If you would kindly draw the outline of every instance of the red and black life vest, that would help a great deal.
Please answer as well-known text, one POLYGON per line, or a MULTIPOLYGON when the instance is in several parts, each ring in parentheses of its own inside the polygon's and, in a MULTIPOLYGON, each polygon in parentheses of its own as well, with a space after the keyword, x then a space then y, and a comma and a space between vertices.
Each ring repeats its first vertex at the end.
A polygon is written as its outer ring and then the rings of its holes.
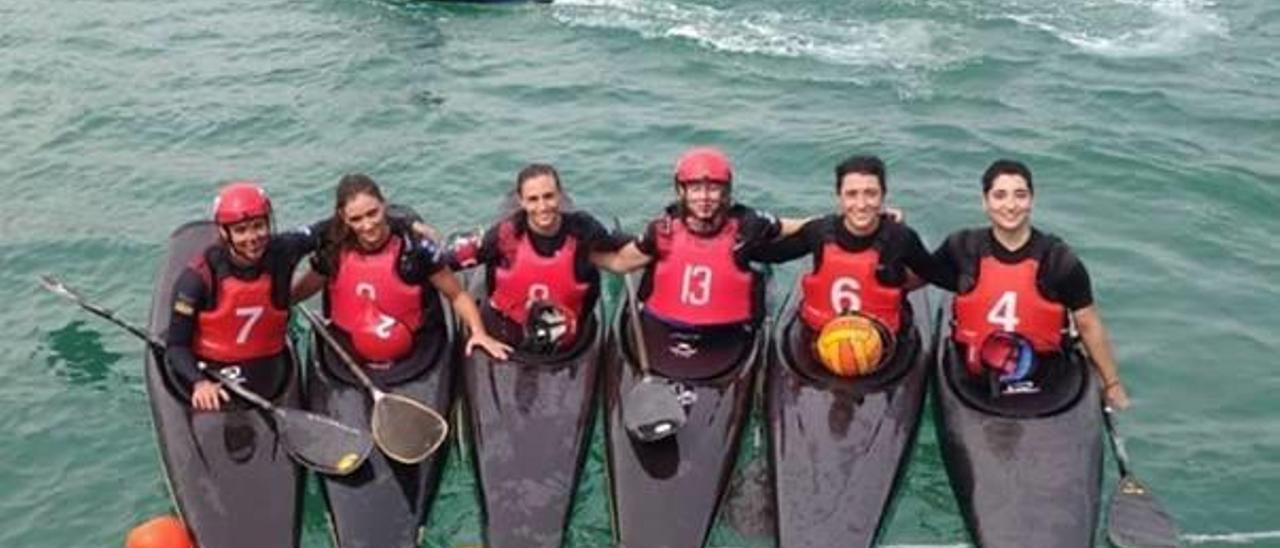
POLYGON ((197 312, 192 350, 199 358, 224 363, 245 362, 277 355, 285 349, 288 319, 288 309, 277 306, 278 298, 273 298, 277 293, 272 273, 264 271, 252 280, 243 280, 232 275, 228 267, 215 258, 200 258, 192 266, 204 279, 212 301, 212 309, 197 312))
POLYGON ((328 300, 331 316, 335 324, 350 335, 354 348, 364 359, 375 362, 390 362, 404 357, 412 351, 414 335, 423 324, 423 286, 404 282, 397 265, 404 245, 400 237, 393 236, 381 250, 368 254, 352 249, 345 250, 340 255, 337 275, 331 278, 328 285, 328 300))
POLYGON ((879 320, 896 333, 901 325, 902 289, 885 284, 878 278, 877 271, 881 261, 881 250, 875 245, 858 252, 846 251, 835 242, 827 241, 821 252, 821 261, 816 270, 804 276, 801 283, 804 296, 800 311, 802 319, 815 331, 820 330, 828 321, 845 311, 860 311, 879 320))
POLYGON ((664 319, 697 326, 720 325, 746 322, 752 320, 755 297, 755 274, 742 267, 735 258, 734 250, 738 237, 739 221, 731 216, 716 235, 708 237, 700 236, 691 232, 682 221, 668 217, 659 222, 656 244, 657 254, 652 269, 651 291, 646 301, 647 310, 664 319))
POLYGON ((577 280, 575 264, 578 239, 572 234, 566 234, 563 245, 550 257, 544 257, 537 252, 528 234, 518 235, 514 220, 506 220, 499 227, 498 244, 503 263, 495 269, 493 280, 494 287, 490 299, 491 306, 508 318, 522 324, 526 323, 530 305, 536 301, 548 301, 573 314, 574 318, 580 318, 590 286, 577 280))
POLYGON ((996 331, 1016 332, 1029 340, 1037 352, 1057 352, 1062 350, 1064 329, 1067 325, 1067 309, 1046 289, 1045 274, 1057 268, 1049 266, 1065 254, 1066 248, 1056 238, 1046 235, 1037 238, 1026 257, 1015 263, 1002 262, 991 253, 989 233, 973 231, 965 236, 970 241, 964 246, 968 250, 957 263, 961 269, 956 298, 953 303, 954 330, 953 339, 968 346, 970 368, 977 364, 976 353, 987 336, 996 331))

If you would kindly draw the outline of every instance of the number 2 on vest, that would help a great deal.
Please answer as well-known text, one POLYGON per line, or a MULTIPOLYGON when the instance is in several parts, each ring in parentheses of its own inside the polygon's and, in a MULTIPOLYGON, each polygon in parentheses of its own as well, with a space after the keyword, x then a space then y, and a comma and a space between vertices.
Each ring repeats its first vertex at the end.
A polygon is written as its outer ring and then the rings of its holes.
POLYGON ((697 306, 703 306, 709 303, 712 279, 712 270, 704 265, 691 264, 685 267, 682 279, 681 303, 697 306))
POLYGON ((1000 326, 1005 332, 1014 332, 1019 322, 1017 315, 1017 293, 1012 291, 1005 291, 992 307, 987 316, 987 320, 991 323, 1000 326))

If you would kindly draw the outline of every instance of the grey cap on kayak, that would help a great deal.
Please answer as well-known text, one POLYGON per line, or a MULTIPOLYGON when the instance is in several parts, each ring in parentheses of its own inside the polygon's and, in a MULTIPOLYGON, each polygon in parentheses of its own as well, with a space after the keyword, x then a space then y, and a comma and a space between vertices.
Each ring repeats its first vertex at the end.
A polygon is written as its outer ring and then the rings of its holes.
POLYGON ((684 424, 687 419, 686 409, 681 400, 682 387, 678 384, 660 377, 645 376, 627 395, 623 407, 623 422, 629 434, 638 441, 649 442, 657 441, 675 434, 684 424))

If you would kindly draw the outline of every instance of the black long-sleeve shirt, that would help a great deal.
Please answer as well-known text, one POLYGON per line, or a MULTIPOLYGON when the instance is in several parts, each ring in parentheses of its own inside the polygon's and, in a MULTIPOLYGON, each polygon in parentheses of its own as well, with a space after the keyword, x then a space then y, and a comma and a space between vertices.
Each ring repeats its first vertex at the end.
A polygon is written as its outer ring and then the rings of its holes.
POLYGON ((856 235, 849 231, 841 215, 833 214, 809 221, 797 233, 766 245, 757 255, 762 262, 778 263, 790 261, 808 254, 813 254, 815 268, 820 264, 825 243, 834 241, 842 250, 853 253, 863 251, 870 248, 881 240, 882 264, 890 265, 899 262, 925 281, 938 285, 954 277, 945 264, 938 261, 929 252, 916 231, 906 224, 895 222, 884 216, 873 233, 863 236, 856 235))
MULTIPOLYGON (((263 274, 273 276, 273 304, 282 309, 288 309, 289 282, 294 269, 301 259, 317 248, 330 222, 326 220, 297 230, 273 235, 268 243, 261 260, 253 266, 241 266, 232 261, 227 246, 220 244, 205 250, 205 262, 215 262, 225 266, 230 275, 243 280, 252 280, 263 274)), ((214 309, 217 289, 206 284, 206 275, 189 265, 179 276, 173 289, 173 307, 166 338, 166 362, 173 372, 188 388, 203 377, 197 365, 198 358, 192 350, 196 328, 196 314, 214 309)))

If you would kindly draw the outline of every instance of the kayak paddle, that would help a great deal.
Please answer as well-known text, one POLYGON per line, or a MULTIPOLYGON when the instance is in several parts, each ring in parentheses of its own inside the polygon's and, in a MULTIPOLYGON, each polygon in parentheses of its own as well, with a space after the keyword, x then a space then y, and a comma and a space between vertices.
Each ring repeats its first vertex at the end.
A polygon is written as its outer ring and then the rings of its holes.
MULTIPOLYGON (((202 371, 239 397, 263 411, 274 420, 281 444, 289 455, 298 463, 317 472, 332 475, 346 475, 357 469, 372 451, 372 441, 366 432, 346 425, 328 417, 298 409, 279 407, 219 372, 200 367, 202 371)), ((51 292, 72 301, 84 309, 128 331, 146 342, 152 351, 163 352, 165 345, 152 335, 120 318, 112 311, 89 302, 82 295, 51 276, 43 275, 38 278, 41 286, 51 292)))
POLYGON ((323 321, 305 306, 298 306, 303 315, 324 340, 328 347, 334 351, 371 395, 373 401, 370 412, 373 440, 386 456, 403 464, 414 464, 422 462, 437 450, 446 438, 449 430, 448 422, 437 412, 419 401, 404 395, 388 393, 376 387, 354 359, 332 335, 323 321))
POLYGON ((634 284, 629 275, 623 274, 628 296, 627 307, 633 342, 642 377, 627 395, 623 408, 623 417, 626 428, 631 435, 641 441, 654 442, 674 435, 686 422, 687 414, 683 400, 685 390, 682 385, 664 377, 652 375, 638 310, 638 303, 634 284))
POLYGON ((1103 413, 1107 434, 1115 456, 1120 475, 1109 506, 1107 536, 1111 543, 1118 548, 1171 548, 1181 546, 1178 529, 1170 515, 1147 487, 1131 474, 1128 457, 1123 439, 1116 430, 1112 409, 1104 405, 1103 413))

